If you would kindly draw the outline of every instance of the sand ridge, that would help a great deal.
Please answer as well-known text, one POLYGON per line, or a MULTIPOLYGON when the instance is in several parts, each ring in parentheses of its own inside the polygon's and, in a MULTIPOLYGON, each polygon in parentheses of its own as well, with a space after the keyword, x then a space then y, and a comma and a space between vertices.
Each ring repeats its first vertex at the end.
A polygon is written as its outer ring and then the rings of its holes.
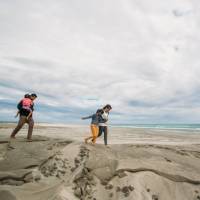
POLYGON ((156 200, 156 199, 169 200, 174 199, 179 200, 200 199, 200 156, 199 145, 191 145, 181 146, 150 144, 114 144, 107 147, 102 144, 91 145, 76 141, 50 138, 41 136, 34 136, 33 142, 27 143, 23 137, 18 137, 17 139, 10 142, 5 138, 1 138, 0 147, 3 153, 0 162, 0 188, 1 200, 13 199, 20 200, 40 200, 38 199, 67 200, 80 199, 84 200, 91 199, 96 200, 139 199, 156 200))

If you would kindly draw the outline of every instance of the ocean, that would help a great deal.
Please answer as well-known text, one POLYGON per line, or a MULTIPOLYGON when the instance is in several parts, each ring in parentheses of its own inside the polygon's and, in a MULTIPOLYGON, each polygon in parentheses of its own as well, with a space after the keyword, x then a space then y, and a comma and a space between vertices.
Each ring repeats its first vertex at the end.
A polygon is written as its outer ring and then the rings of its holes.
POLYGON ((189 129, 187 130, 200 130, 200 124, 186 124, 188 123, 184 124, 167 124, 169 123, 163 124, 165 123, 159 124, 160 123, 156 124, 116 124, 111 126, 118 127, 135 128, 139 128, 156 129, 178 129, 182 130, 181 129, 185 130, 189 129))

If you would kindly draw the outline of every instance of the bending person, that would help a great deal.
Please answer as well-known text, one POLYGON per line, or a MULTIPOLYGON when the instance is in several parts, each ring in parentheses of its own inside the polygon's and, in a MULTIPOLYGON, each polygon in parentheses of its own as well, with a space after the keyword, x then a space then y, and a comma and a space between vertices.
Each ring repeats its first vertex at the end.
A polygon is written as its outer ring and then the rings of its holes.
POLYGON ((99 129, 98 125, 99 117, 102 111, 101 109, 98 109, 95 114, 92 115, 87 117, 82 117, 81 119, 83 120, 92 118, 90 119, 92 119, 91 122, 91 126, 90 124, 92 135, 92 136, 85 138, 85 143, 87 144, 89 139, 93 140, 92 141, 94 145, 96 141, 97 136, 98 138, 99 129))
POLYGON ((108 127, 107 123, 110 110, 112 109, 111 105, 107 104, 107 105, 103 107, 103 110, 99 118, 99 132, 98 136, 99 138, 102 134, 103 132, 104 134, 104 144, 107 145, 107 139, 108 131, 108 127))

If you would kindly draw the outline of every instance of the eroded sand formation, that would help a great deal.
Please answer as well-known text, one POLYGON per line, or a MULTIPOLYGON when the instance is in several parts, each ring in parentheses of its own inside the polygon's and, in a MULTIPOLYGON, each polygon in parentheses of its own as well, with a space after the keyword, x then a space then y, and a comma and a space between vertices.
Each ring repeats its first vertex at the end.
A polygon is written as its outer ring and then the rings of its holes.
POLYGON ((173 145, 154 145, 134 144, 112 145, 106 148, 103 144, 98 144, 94 146, 72 141, 35 136, 32 143, 28 143, 21 137, 8 143, 7 139, 1 139, 0 144, 0 200, 74 200, 78 199, 85 200, 117 200, 125 199, 130 200, 135 199, 140 200, 200 200, 200 145, 175 146, 173 145))

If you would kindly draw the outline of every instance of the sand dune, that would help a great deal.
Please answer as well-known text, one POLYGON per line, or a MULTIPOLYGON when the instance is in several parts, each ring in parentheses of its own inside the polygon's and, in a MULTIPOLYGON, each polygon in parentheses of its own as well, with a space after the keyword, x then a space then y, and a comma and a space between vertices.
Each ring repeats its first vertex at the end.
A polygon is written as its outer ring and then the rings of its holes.
POLYGON ((1 200, 72 200, 80 199, 85 200, 93 199, 91 200, 120 200, 124 199, 131 200, 135 199, 140 200, 196 200, 200 199, 200 145, 196 144, 190 145, 175 145, 153 144, 113 144, 106 147, 102 144, 96 144, 95 146, 77 141, 65 139, 55 139, 42 136, 34 136, 33 142, 27 143, 20 135, 17 139, 9 141, 3 135, 0 139, 0 194, 1 200))

